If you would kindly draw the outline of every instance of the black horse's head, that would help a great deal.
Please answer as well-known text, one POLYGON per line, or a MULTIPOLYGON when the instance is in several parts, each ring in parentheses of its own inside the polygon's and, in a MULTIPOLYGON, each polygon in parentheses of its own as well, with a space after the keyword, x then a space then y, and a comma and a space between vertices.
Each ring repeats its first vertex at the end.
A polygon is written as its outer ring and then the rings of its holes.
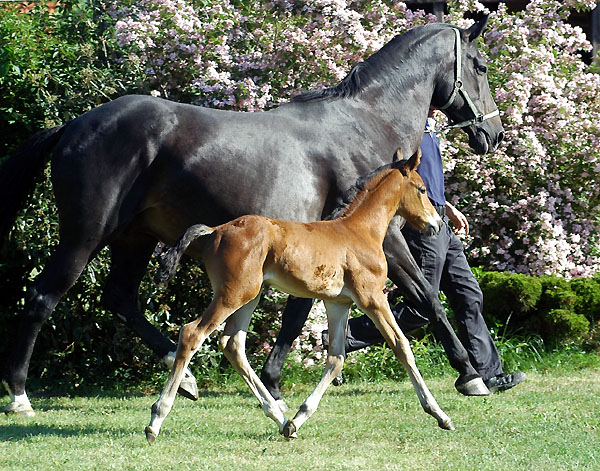
POLYGON ((487 16, 475 23, 469 28, 464 30, 452 27, 452 37, 453 51, 451 65, 446 75, 438 81, 432 100, 433 106, 443 111, 448 117, 450 122, 449 127, 458 127, 463 128, 469 137, 469 144, 479 155, 495 151, 505 135, 498 113, 498 109, 491 94, 488 81, 486 62, 478 50, 476 44, 476 40, 481 34, 487 22, 487 16))

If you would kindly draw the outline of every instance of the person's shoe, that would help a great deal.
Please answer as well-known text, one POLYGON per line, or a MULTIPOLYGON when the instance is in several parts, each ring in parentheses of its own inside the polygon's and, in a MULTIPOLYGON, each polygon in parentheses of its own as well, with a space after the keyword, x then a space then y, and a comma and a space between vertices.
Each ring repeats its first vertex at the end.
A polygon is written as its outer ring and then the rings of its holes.
POLYGON ((511 374, 500 374, 484 380, 485 385, 486 385, 491 393, 498 391, 502 391, 510 389, 526 380, 526 374, 522 372, 518 371, 511 374))
MULTIPOLYGON (((329 346, 329 343, 328 330, 323 330, 321 334, 322 343, 324 348, 328 350, 329 346)), ((335 386, 340 386, 344 381, 343 376, 341 371, 340 374, 335 377, 331 383, 335 386)))

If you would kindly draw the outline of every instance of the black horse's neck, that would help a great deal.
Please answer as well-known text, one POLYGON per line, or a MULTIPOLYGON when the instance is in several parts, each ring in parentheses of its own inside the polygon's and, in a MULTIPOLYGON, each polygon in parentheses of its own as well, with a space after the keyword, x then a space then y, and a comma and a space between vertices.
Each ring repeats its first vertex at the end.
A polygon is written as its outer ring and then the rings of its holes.
POLYGON ((419 27, 397 36, 369 58, 353 67, 345 79, 336 86, 321 90, 310 91, 299 95, 292 100, 292 104, 300 106, 304 109, 318 110, 327 115, 327 109, 334 109, 336 118, 343 119, 345 115, 355 121, 357 116, 356 110, 360 108, 361 123, 356 126, 381 126, 381 122, 390 123, 385 129, 378 129, 375 134, 381 134, 382 139, 402 148, 405 155, 411 155, 418 147, 429 108, 439 80, 453 80, 454 46, 450 25, 432 24, 419 27), (352 108, 352 112, 344 113, 344 109, 352 108))

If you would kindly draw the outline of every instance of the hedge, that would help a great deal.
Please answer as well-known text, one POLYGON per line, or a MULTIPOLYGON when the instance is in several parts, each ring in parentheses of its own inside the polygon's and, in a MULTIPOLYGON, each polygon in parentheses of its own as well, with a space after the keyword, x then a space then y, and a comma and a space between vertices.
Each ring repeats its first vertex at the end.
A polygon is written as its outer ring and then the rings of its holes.
POLYGON ((483 272, 479 277, 479 282, 484 294, 484 317, 491 326, 501 326, 504 331, 521 334, 527 336, 538 335, 551 345, 567 341, 574 342, 592 342, 598 331, 600 318, 600 277, 574 279, 570 281, 557 276, 547 275, 536 277, 506 272, 483 272))

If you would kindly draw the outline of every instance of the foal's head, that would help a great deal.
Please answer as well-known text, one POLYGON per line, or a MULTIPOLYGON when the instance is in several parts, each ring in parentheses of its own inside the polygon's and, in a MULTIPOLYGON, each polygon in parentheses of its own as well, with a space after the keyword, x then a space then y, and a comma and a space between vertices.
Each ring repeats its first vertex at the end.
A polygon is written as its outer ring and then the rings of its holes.
POLYGON ((407 222, 420 231, 429 236, 439 233, 442 226, 442 220, 431 203, 427 195, 425 184, 417 172, 421 157, 421 150, 419 149, 408 159, 403 159, 401 150, 397 149, 395 158, 393 168, 398 168, 404 177, 402 184, 401 198, 396 215, 403 217, 407 222))

